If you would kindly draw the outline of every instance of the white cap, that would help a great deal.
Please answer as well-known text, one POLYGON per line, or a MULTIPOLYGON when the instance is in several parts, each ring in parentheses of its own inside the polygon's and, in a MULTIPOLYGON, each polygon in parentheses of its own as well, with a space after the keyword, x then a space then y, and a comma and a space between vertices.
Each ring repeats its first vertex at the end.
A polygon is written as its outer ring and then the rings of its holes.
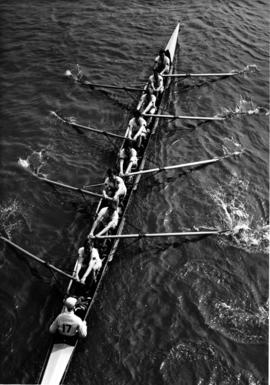
POLYGON ((66 70, 65 72, 65 76, 70 77, 72 76, 72 74, 70 70, 66 70))
POLYGON ((77 302, 77 299, 73 297, 68 297, 64 302, 65 306, 70 310, 74 308, 77 302))

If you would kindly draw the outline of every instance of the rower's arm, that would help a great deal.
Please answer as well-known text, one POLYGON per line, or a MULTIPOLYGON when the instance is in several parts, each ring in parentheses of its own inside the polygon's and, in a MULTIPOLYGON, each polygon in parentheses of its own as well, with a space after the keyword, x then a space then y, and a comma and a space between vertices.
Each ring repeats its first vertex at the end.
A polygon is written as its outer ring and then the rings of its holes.
POLYGON ((166 72, 168 72, 168 68, 166 65, 165 67, 160 73, 160 75, 162 75, 166 72))
POLYGON ((56 333, 57 329, 58 331, 58 319, 56 318, 50 326, 49 328, 49 332, 53 334, 56 333))
POLYGON ((79 248, 78 252, 79 256, 75 269, 73 273, 78 280, 79 278, 79 273, 82 267, 84 255, 84 247, 80 247, 82 248, 79 248))
POLYGON ((76 269, 74 271, 74 275, 78 280, 79 276, 79 273, 82 267, 82 260, 78 260, 76 267, 76 269))
POLYGON ((158 61, 159 57, 156 57, 155 60, 153 68, 153 70, 156 70, 158 67, 158 61))
POLYGON ((165 73, 169 73, 170 67, 170 66, 169 62, 167 62, 164 68, 160 73, 160 75, 163 75, 165 73))
POLYGON ((85 319, 84 322, 83 320, 79 326, 78 330, 80 337, 85 338, 87 335, 87 325, 85 319))
POLYGON ((122 158, 120 158, 119 164, 120 172, 119 170, 119 175, 123 175, 124 173, 123 169, 124 167, 124 159, 122 158))
POLYGON ((114 220, 110 221, 104 228, 104 229, 99 232, 96 236, 100 236, 106 233, 107 233, 107 232, 114 224, 114 220))
POLYGON ((163 78, 161 78, 160 81, 160 83, 157 89, 156 90, 156 91, 160 91, 163 87, 163 78))
POLYGON ((157 91, 157 89, 156 89, 154 84, 154 80, 151 80, 149 84, 150 88, 151 88, 155 91, 157 91))
POLYGON ((82 283, 84 283, 86 279, 89 275, 93 268, 93 262, 94 261, 90 260, 88 267, 81 280, 82 283))
POLYGON ((131 139, 132 135, 132 127, 130 123, 128 126, 128 127, 126 135, 126 138, 131 139))
POLYGON ((89 235, 93 235, 96 228, 100 222, 101 220, 101 216, 99 212, 98 216, 95 221, 89 234, 89 235))
POLYGON ((113 198, 116 199, 118 198, 121 192, 120 184, 119 186, 118 184, 118 188, 116 192, 115 193, 113 198))

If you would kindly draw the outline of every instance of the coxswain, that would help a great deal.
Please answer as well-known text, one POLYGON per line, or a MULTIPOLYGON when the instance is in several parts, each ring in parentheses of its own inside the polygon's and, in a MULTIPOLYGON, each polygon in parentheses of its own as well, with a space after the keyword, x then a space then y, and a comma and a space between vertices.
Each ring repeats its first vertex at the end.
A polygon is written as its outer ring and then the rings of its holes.
POLYGON ((120 198, 125 196, 127 191, 127 189, 123 180, 121 177, 117 176, 115 171, 111 169, 107 169, 107 178, 105 179, 103 193, 104 198, 114 198, 112 199, 117 200, 120 198))
POLYGON ((140 100, 138 105, 137 109, 141 111, 142 109, 142 115, 147 114, 147 113, 154 114, 156 110, 156 97, 153 93, 153 90, 148 87, 146 87, 140 100))
POLYGON ((54 334, 58 332, 61 335, 68 337, 74 337, 78 333, 80 337, 86 338, 87 334, 87 328, 86 321, 84 321, 74 313, 75 306, 77 302, 77 299, 73 297, 68 297, 64 302, 65 307, 63 312, 58 315, 51 325, 49 329, 50 333, 54 334))
POLYGON ((158 71, 161 75, 166 74, 168 74, 170 70, 170 60, 166 53, 164 49, 159 50, 159 54, 155 59, 154 69, 158 71))
POLYGON ((122 176, 129 173, 131 171, 132 167, 137 167, 138 162, 137 153, 137 152, 132 145, 132 143, 129 139, 124 142, 123 148, 120 150, 119 155, 119 159, 120 175, 122 176), (125 173, 124 170, 124 163, 126 160, 128 164, 125 173))
POLYGON ((96 237, 100 236, 107 233, 110 229, 114 229, 117 227, 119 220, 119 213, 120 209, 118 206, 116 201, 111 201, 109 205, 105 207, 101 208, 96 219, 88 236, 90 239, 96 237), (96 229, 100 224, 104 225, 103 229, 98 233, 94 235, 94 233, 96 229))
POLYGON ((84 246, 79 248, 78 252, 79 256, 75 271, 74 272, 75 278, 84 284, 91 271, 93 271, 93 275, 95 280, 96 280, 96 275, 102 266, 102 260, 99 255, 98 249, 96 248, 91 240, 87 239, 85 240, 84 246), (86 267, 86 268, 85 272, 80 280, 79 275, 79 274, 82 268, 82 267, 86 267))
POLYGON ((163 77, 161 76, 157 70, 154 70, 152 75, 149 78, 148 82, 148 86, 150 90, 156 97, 164 91, 163 77))

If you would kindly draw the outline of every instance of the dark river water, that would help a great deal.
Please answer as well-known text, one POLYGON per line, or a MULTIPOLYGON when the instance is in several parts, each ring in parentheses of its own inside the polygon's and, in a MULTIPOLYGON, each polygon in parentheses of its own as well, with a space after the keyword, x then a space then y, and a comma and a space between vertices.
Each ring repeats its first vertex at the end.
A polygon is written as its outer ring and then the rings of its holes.
MULTIPOLYGON (((237 106, 248 110, 269 105, 268 1, 264 0, 146 1, 103 0, 99 1, 13 1, 1 2, 1 149, 1 232, 23 247, 66 271, 71 272, 80 247, 90 227, 96 200, 51 187, 41 182, 28 171, 27 164, 34 166, 36 153, 44 149, 40 172, 49 178, 76 186, 102 182, 107 168, 115 164, 119 141, 94 134, 77 131, 61 124, 50 115, 51 110, 76 118, 77 122, 121 134, 125 130, 137 93, 82 88, 64 76, 67 69, 75 70, 77 63, 92 82, 126 85, 142 85, 149 76, 155 55, 166 43, 178 21, 183 24, 179 36, 180 48, 175 56, 177 73, 226 72, 255 64, 259 72, 223 79, 210 78, 175 80, 163 107, 163 113, 213 116, 227 109, 233 111, 237 106)), ((243 154, 183 175, 178 171, 144 177, 130 207, 124 232, 172 232, 197 228, 229 228, 237 235, 191 239, 175 238, 122 242, 107 274, 88 322, 88 338, 79 344, 66 379, 66 384, 120 385, 266 384, 268 376, 268 170, 268 115, 260 114, 202 124, 185 120, 162 120, 148 152, 146 167, 178 164, 210 158, 241 150, 243 154)), ((59 309, 68 282, 0 242, 0 383, 30 384, 37 381, 50 341, 47 328, 59 309)))

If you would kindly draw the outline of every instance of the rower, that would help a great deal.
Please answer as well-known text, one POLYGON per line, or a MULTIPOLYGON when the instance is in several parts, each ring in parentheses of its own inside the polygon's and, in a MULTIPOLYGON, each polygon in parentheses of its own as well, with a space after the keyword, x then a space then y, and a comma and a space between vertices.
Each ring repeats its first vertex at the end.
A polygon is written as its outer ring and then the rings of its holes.
POLYGON ((142 115, 147 114, 147 113, 154 114, 156 110, 156 97, 153 93, 153 90, 148 87, 146 87, 140 100, 138 105, 137 109, 140 110, 143 108, 142 115))
POLYGON ((99 255, 98 249, 94 246, 93 242, 88 239, 85 240, 84 246, 79 248, 78 252, 79 256, 75 271, 74 272, 75 278, 81 282, 81 283, 85 284, 85 282, 90 273, 93 271, 93 276, 95 281, 96 280, 96 276, 98 272, 102 266, 102 260, 99 255), (82 267, 86 267, 87 265, 87 268, 82 278, 80 280, 79 275, 79 274, 82 268, 82 267))
POLYGON ((67 337, 75 337, 78 333, 80 337, 86 338, 87 334, 87 328, 86 321, 84 321, 74 313, 75 306, 77 302, 77 299, 73 297, 68 297, 64 302, 65 307, 63 312, 58 315, 51 325, 49 329, 50 333, 54 334, 58 332, 61 335, 67 337))
POLYGON ((104 198, 113 198, 114 200, 118 200, 118 199, 123 197, 126 195, 127 189, 123 180, 121 177, 117 176, 115 171, 111 169, 107 169, 107 177, 105 180, 105 186, 103 190, 103 194, 104 198))
POLYGON ((145 120, 139 110, 138 109, 133 112, 134 117, 130 119, 126 136, 129 139, 136 140, 138 144, 138 148, 139 147, 141 146, 142 138, 145 138, 148 132, 147 127, 146 129, 147 124, 145 120))
POLYGON ((117 227, 119 220, 119 213, 120 209, 116 201, 111 201, 109 205, 105 207, 101 208, 96 219, 88 236, 90 239, 95 237, 96 236, 100 236, 106 233, 111 229, 115 229, 117 227), (96 229, 101 223, 105 226, 98 234, 94 235, 94 233, 96 229))
POLYGON ((131 171, 132 167, 137 167, 138 161, 137 155, 137 151, 132 147, 132 143, 129 139, 124 142, 123 148, 120 150, 119 155, 120 160, 119 163, 120 171, 120 175, 122 176, 129 173, 131 171), (128 163, 125 173, 124 172, 124 163, 127 159, 128 163))
POLYGON ((164 89, 163 78, 159 73, 158 71, 154 69, 153 73, 149 78, 148 82, 148 86, 151 91, 157 97, 158 95, 163 93, 164 89))
POLYGON ((159 75, 168 74, 170 70, 170 60, 166 53, 164 49, 162 49, 159 51, 159 55, 155 58, 155 62, 154 69, 155 69, 161 74, 159 75))

